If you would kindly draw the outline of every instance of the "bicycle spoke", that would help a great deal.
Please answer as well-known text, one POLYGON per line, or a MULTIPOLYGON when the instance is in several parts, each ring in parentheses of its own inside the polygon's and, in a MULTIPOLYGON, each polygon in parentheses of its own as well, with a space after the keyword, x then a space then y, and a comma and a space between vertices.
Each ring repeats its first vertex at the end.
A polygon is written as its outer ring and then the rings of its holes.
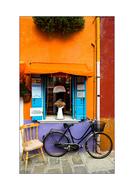
POLYGON ((107 156, 111 152, 112 148, 112 142, 109 136, 103 133, 97 133, 93 135, 88 139, 88 140, 85 145, 85 147, 87 151, 92 157, 97 158, 103 158, 107 156))
POLYGON ((51 156, 58 157, 63 155, 68 151, 66 150, 65 150, 61 147, 56 146, 56 143, 68 143, 69 141, 69 139, 63 134, 59 132, 53 132, 49 134, 48 134, 45 139, 43 143, 45 151, 51 156))

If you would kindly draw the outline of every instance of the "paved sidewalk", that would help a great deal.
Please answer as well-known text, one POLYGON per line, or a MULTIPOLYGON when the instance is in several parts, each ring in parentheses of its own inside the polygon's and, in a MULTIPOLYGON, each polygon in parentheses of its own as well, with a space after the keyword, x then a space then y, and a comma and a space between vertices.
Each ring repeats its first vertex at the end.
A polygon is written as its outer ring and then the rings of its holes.
MULTIPOLYGON (((41 157, 36 157, 29 159, 27 173, 32 174, 114 174, 115 169, 114 152, 110 152, 112 153, 107 157, 103 159, 95 159, 89 156, 87 152, 78 152, 72 153, 74 152, 66 154, 62 157, 57 158, 51 157, 46 154, 45 155, 45 162, 43 161, 41 157)), ((20 161, 20 173, 22 174, 26 173, 24 171, 24 162, 22 161, 20 161)))

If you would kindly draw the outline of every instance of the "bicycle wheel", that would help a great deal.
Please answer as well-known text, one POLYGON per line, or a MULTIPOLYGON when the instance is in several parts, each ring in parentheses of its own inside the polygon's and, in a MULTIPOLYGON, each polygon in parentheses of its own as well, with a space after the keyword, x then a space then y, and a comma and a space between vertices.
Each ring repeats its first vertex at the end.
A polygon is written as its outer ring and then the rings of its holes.
POLYGON ((67 150, 63 149, 64 148, 58 147, 57 148, 56 143, 68 143, 70 142, 68 137, 61 132, 50 132, 52 133, 48 133, 48 135, 44 138, 43 142, 43 146, 46 153, 51 156, 54 157, 58 157, 63 156, 66 152, 67 154, 67 150))
POLYGON ((85 143, 85 147, 87 152, 88 152, 91 157, 98 159, 104 158, 108 156, 112 150, 112 141, 110 137, 106 134, 104 133, 98 132, 93 134, 92 134, 85 143))

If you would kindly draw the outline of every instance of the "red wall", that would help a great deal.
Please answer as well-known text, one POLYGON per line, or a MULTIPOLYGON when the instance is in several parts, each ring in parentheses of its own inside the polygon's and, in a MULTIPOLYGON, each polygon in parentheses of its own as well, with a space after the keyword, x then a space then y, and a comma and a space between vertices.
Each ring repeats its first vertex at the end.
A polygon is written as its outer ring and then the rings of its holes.
POLYGON ((100 28, 100 66, 101 77, 100 88, 100 116, 103 117, 107 118, 110 117, 114 117, 114 17, 101 17, 100 28))

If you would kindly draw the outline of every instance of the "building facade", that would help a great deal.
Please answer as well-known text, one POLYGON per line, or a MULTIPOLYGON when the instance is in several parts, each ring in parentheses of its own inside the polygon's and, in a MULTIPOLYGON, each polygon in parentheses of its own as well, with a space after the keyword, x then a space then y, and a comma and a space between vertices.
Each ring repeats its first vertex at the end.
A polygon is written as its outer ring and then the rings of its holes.
MULTIPOLYGON (((105 47, 106 43, 99 43, 108 38, 104 36, 104 29, 102 26, 104 22, 103 18, 97 21, 97 17, 84 17, 85 21, 84 29, 65 39, 61 38, 48 37, 37 28, 33 21, 32 17, 21 17, 20 18, 20 72, 22 72, 30 79, 31 97, 29 102, 23 104, 23 111, 24 123, 28 123, 34 120, 40 121, 39 135, 41 139, 43 135, 47 133, 52 128, 62 129, 64 122, 76 122, 87 117, 93 119, 101 117, 106 120, 105 109, 99 107, 104 107, 105 90, 101 90, 105 87, 104 80, 97 80, 98 68, 99 66, 101 73, 103 73, 105 62, 107 61, 103 51, 105 47), (64 116, 63 120, 56 120, 57 108, 54 103, 61 98, 65 103, 63 110, 64 116), (57 94, 55 88, 59 89, 64 86, 64 90, 57 94), (101 67, 96 64, 102 64, 102 67, 101 67), (100 27, 99 31, 96 27, 100 27), (100 38, 97 37, 99 34, 100 38), (102 92, 103 98, 101 95, 102 92)), ((100 75, 101 78, 103 74, 100 75)))

